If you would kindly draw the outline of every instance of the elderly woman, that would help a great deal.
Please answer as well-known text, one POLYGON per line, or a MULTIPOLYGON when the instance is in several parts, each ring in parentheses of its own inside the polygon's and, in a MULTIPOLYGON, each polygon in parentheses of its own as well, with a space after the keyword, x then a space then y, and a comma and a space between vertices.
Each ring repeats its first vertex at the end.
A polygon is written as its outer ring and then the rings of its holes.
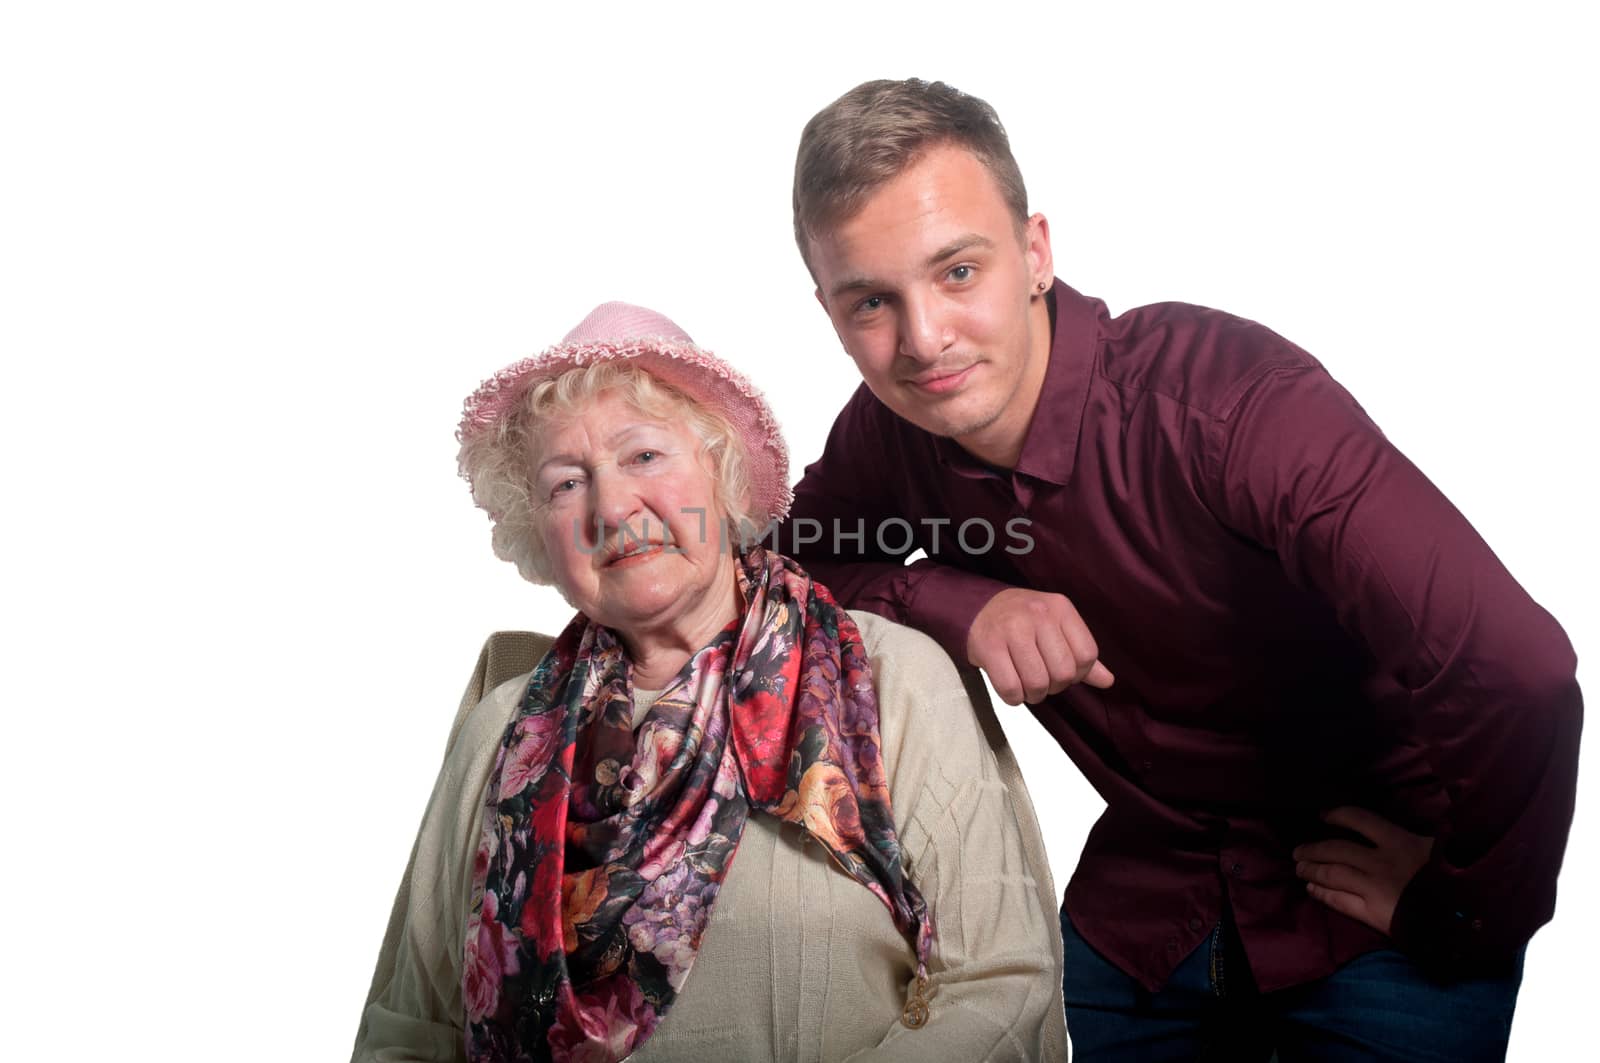
POLYGON ((460 434, 462 471, 494 521, 494 549, 535 583, 553 582, 579 613, 552 645, 491 639, 446 756, 390 924, 354 1049, 356 1060, 1025 1060, 1065 1058, 1054 894, 1030 802, 986 703, 928 638, 871 615, 846 613, 792 562, 749 539, 788 509, 786 452, 766 402, 743 378, 658 315, 622 303, 599 307, 557 347, 500 372, 468 400, 460 434), (527 666, 538 666, 496 686, 507 656, 527 666))

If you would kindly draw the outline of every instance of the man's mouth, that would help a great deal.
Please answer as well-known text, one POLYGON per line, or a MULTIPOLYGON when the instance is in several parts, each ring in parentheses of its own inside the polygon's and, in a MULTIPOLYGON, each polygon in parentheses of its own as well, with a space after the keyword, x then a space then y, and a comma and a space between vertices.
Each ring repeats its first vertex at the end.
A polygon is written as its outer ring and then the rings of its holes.
POLYGON ((974 362, 958 369, 939 368, 907 379, 906 383, 917 389, 928 393, 939 394, 947 393, 960 387, 968 379, 978 363, 974 362))

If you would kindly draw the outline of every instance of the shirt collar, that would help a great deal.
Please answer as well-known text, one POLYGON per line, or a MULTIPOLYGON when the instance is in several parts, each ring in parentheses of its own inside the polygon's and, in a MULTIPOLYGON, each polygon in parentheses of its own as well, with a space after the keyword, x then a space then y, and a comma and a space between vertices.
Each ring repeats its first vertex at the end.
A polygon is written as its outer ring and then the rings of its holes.
MULTIPOLYGON (((1102 301, 1084 296, 1057 279, 1047 297, 1051 301, 1052 339, 1048 363, 1039 398, 1016 465, 1016 473, 1065 486, 1072 473, 1094 365, 1094 357, 1106 311, 1102 301)), ((971 455, 952 439, 936 438, 936 452, 939 460, 956 471, 971 476, 991 476, 1000 473, 971 455)))

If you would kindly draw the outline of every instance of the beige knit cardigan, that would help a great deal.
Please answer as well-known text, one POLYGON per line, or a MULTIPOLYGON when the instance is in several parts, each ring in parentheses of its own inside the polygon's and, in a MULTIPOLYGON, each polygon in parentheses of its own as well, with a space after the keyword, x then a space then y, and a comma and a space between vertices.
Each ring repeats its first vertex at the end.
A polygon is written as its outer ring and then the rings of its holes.
MULTIPOLYGON (((873 615, 855 612, 874 670, 895 819, 910 876, 927 899, 936 923, 930 1021, 914 1031, 898 1021, 913 976, 914 954, 879 900, 833 865, 824 849, 793 826, 756 814, 749 821, 685 988, 649 1041, 630 1058, 638 1063, 728 1061, 960 1061, 964 1063, 1066 1059, 1057 903, 1035 814, 1013 757, 976 676, 959 673, 947 655, 925 635, 873 615)), ((358 1031, 353 1060, 390 1062, 463 1060, 461 968, 463 926, 487 780, 500 738, 549 639, 524 632, 502 632, 488 639, 469 684, 392 913, 358 1031)))

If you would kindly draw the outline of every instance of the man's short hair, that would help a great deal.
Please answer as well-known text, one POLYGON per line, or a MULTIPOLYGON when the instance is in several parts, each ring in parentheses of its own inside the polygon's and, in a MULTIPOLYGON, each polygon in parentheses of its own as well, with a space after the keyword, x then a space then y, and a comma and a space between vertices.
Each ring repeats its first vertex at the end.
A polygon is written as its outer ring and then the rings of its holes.
POLYGON ((1021 230, 1028 217, 1026 189, 1000 118, 989 104, 943 82, 873 80, 857 86, 816 114, 804 128, 797 155, 793 192, 795 236, 803 259, 811 269, 808 241, 851 217, 872 193, 936 147, 952 144, 962 147, 981 160, 994 177, 1021 230))

